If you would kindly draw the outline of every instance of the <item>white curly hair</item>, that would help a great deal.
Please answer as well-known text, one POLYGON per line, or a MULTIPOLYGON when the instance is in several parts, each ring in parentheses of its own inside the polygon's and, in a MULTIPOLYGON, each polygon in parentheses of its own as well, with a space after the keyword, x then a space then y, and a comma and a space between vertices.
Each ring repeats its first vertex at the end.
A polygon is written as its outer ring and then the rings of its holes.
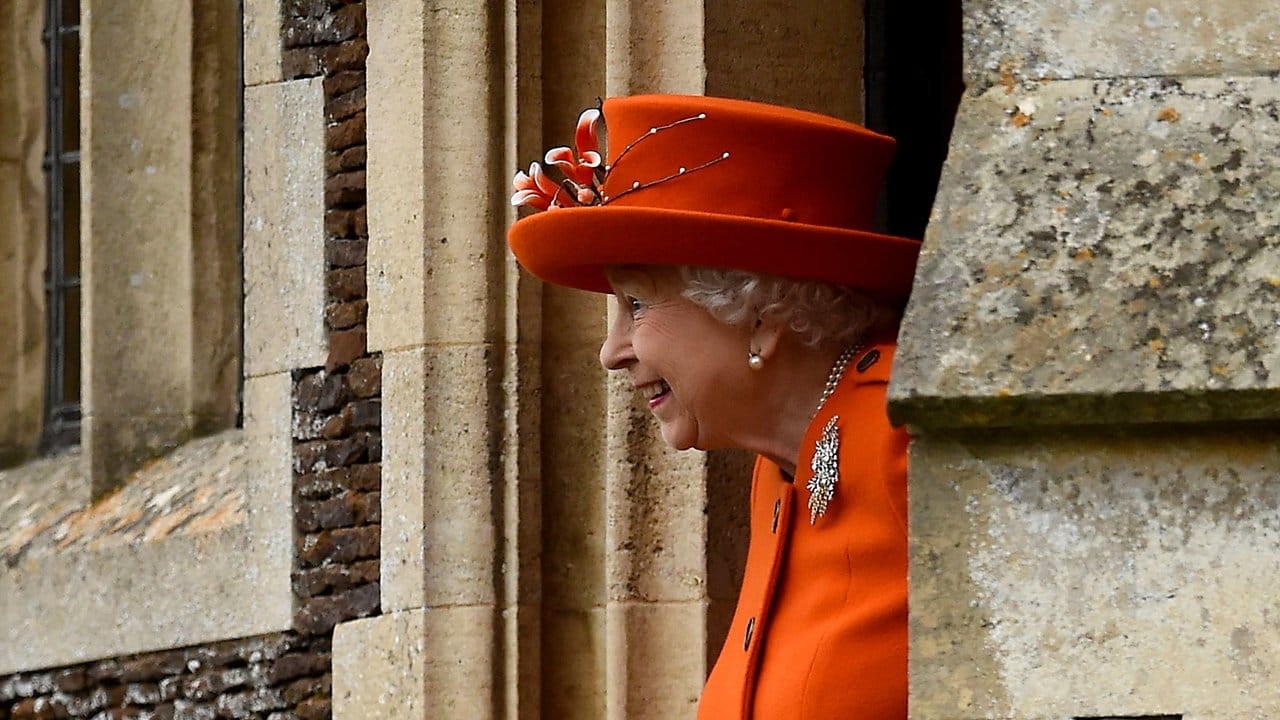
POLYGON ((900 320, 899 309, 848 287, 816 281, 800 280, 733 269, 679 266, 679 272, 685 286, 683 296, 705 309, 720 321, 733 326, 744 326, 758 317, 772 316, 783 320, 801 342, 810 347, 830 345, 843 347, 878 334, 895 330, 900 320))

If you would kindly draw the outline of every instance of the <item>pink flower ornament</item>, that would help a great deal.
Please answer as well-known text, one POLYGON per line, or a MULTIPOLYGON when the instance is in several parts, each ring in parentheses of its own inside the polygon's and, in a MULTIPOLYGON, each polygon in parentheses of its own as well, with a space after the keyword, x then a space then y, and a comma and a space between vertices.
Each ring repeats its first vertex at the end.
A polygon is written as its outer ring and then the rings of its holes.
POLYGON ((510 201, 513 206, 528 206, 540 210, 546 210, 555 206, 556 198, 561 191, 561 187, 547 176, 538 163, 534 162, 530 166, 528 174, 522 171, 517 172, 513 180, 514 193, 510 201))
MULTIPOLYGON (((674 166, 669 175, 645 181, 634 181, 631 186, 611 197, 603 196, 604 184, 613 166, 605 166, 599 144, 599 125, 603 121, 602 110, 598 107, 585 110, 578 119, 573 148, 563 147, 552 148, 544 156, 545 165, 556 168, 563 179, 558 182, 550 178, 537 161, 531 164, 528 173, 518 171, 513 180, 514 193, 510 202, 515 207, 525 206, 541 211, 565 207, 606 205, 613 200, 681 177, 727 160, 730 152, 724 152, 692 167, 674 166)), ((657 133, 707 119, 706 113, 701 113, 651 128, 624 148, 614 160, 614 167, 636 146, 657 133)))
POLYGON ((528 175, 522 171, 517 173, 513 181, 514 193, 510 201, 513 206, 528 206, 540 211, 570 205, 600 205, 600 186, 603 181, 602 156, 599 149, 598 126, 602 115, 598 108, 589 108, 580 115, 575 135, 575 148, 561 147, 550 149, 543 158, 545 163, 556 168, 565 179, 559 184, 549 178, 538 163, 532 163, 528 175))

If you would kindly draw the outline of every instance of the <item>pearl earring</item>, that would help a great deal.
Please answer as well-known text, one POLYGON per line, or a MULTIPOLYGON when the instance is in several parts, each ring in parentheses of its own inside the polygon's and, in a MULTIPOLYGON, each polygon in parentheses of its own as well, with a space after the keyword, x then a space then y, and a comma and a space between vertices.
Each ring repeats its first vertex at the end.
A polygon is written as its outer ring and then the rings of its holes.
POLYGON ((761 370, 764 366, 764 359, 759 353, 753 352, 749 352, 748 357, 748 364, 751 369, 756 371, 761 370))

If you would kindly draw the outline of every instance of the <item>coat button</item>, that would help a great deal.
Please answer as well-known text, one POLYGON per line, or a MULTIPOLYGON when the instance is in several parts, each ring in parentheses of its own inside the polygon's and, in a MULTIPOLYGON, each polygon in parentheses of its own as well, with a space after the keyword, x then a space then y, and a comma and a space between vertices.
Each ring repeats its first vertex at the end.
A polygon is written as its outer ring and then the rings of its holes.
POLYGON ((776 534, 777 532, 779 523, 781 506, 781 499, 777 499, 773 510, 772 525, 772 532, 776 534))
POLYGON ((877 349, 872 349, 861 358, 856 365, 856 370, 860 373, 865 372, 880 359, 882 353, 877 349))
POLYGON ((752 616, 748 622, 746 627, 743 645, 744 652, 748 650, 753 636, 756 619, 752 616))

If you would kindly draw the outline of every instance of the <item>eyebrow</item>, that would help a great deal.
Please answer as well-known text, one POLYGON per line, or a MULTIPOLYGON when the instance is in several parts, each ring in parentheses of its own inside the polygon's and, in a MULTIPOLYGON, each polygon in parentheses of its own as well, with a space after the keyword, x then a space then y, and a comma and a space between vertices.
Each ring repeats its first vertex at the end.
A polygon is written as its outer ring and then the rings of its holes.
POLYGON ((621 266, 606 274, 607 279, 616 287, 625 284, 633 286, 639 285, 652 292, 657 292, 657 283, 652 274, 642 266, 629 265, 621 266))

